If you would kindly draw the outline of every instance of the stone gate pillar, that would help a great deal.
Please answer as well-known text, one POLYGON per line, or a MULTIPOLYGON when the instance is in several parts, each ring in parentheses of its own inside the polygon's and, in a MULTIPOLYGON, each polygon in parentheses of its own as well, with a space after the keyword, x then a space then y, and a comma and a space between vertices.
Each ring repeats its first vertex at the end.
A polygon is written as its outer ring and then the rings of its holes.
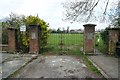
POLYGON ((116 53, 116 43, 119 39, 119 34, 120 28, 110 28, 112 29, 108 29, 108 40, 109 38, 108 43, 108 54, 113 55, 116 53))
POLYGON ((83 25, 84 27, 84 45, 83 50, 85 54, 93 54, 94 52, 94 40, 95 26, 97 25, 93 24, 87 24, 83 25))
POLYGON ((17 30, 13 28, 8 28, 8 52, 15 52, 17 47, 16 46, 16 34, 17 30))
POLYGON ((39 38, 40 40, 39 35, 40 27, 37 25, 29 25, 29 32, 30 42, 29 49, 29 53, 39 53, 40 47, 40 43, 39 40, 40 42, 39 38))

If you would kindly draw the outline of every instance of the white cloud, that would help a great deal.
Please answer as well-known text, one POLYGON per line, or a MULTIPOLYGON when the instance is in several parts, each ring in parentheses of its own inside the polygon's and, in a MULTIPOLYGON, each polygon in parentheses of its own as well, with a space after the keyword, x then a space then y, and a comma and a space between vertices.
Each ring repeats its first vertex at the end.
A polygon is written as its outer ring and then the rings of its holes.
MULTIPOLYGON (((1 3, 0 8, 0 18, 2 18, 6 16, 10 16, 8 15, 12 12, 20 14, 29 15, 36 15, 38 14, 40 18, 41 18, 47 22, 50 23, 50 27, 53 28, 63 27, 67 28, 69 25, 71 29, 75 28, 79 29, 77 28, 83 28, 83 26, 81 26, 85 23, 78 23, 76 22, 72 24, 69 23, 71 22, 64 22, 62 21, 64 8, 62 6, 62 2, 68 1, 66 0, 0 0, 1 3)), ((101 11, 101 7, 97 8, 99 12, 98 13, 101 11)), ((104 26, 99 27, 99 25, 95 28, 104 28, 104 26)), ((96 22, 96 24, 100 24, 98 23, 96 22)), ((102 3, 99 4, 102 5, 102 3)), ((111 1, 113 0, 109 0, 111 1)))
POLYGON ((19 7, 21 6, 22 2, 22 0, 0 0, 0 18, 6 17, 7 16, 13 11, 19 7))

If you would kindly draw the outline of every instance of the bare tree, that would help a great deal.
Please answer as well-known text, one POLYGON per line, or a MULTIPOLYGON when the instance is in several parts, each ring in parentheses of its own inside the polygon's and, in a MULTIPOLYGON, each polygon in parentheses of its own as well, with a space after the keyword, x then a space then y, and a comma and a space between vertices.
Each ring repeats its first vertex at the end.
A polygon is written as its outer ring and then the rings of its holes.
POLYGON ((120 0, 118 3, 118 6, 116 10, 116 14, 114 15, 114 19, 112 21, 111 25, 113 25, 115 27, 120 28, 120 0))
POLYGON ((24 15, 20 15, 10 12, 12 13, 8 15, 10 16, 4 20, 6 21, 2 22, 6 25, 3 27, 10 27, 19 28, 20 25, 23 24, 23 23, 25 19, 24 20, 25 16, 24 15))
POLYGON ((65 19, 63 20, 78 21, 89 21, 90 19, 94 20, 92 19, 96 20, 102 16, 102 20, 105 20, 106 17, 109 16, 113 15, 112 11, 113 13, 115 9, 116 4, 117 5, 119 4, 115 2, 117 2, 120 0, 72 0, 64 3, 63 2, 63 6, 66 10, 65 11, 65 19), (97 12, 98 11, 99 11, 98 7, 101 8, 102 8, 102 9, 101 13, 97 12), (114 9, 113 7, 109 8, 108 6, 112 4, 111 3, 114 5, 114 9), (113 1, 114 3, 111 2, 113 1), (102 5, 99 5, 100 4, 102 5), (107 10, 108 9, 110 10, 107 10), (98 13, 95 13, 96 12, 98 13))

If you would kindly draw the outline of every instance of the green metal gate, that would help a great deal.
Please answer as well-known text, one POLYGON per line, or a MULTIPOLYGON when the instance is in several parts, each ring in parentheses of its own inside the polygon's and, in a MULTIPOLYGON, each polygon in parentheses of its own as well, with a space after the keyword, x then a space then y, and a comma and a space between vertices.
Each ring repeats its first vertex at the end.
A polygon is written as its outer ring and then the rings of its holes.
POLYGON ((64 55, 68 55, 69 54, 70 55, 79 54, 80 50, 80 49, 83 45, 83 33, 74 33, 70 32, 68 33, 62 32, 60 33, 51 33, 49 34, 48 43, 47 48, 48 46, 48 50, 47 54, 53 54, 64 55))

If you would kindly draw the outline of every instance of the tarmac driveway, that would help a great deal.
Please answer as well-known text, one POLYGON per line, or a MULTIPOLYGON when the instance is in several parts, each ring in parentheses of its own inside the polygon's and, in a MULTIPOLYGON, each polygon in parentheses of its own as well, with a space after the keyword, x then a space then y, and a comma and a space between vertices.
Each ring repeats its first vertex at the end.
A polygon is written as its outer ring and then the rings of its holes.
POLYGON ((94 74, 88 70, 86 65, 84 64, 82 60, 77 58, 74 56, 39 56, 41 57, 37 57, 39 58, 30 63, 22 69, 16 74, 12 77, 17 78, 99 78, 101 77, 94 74))

